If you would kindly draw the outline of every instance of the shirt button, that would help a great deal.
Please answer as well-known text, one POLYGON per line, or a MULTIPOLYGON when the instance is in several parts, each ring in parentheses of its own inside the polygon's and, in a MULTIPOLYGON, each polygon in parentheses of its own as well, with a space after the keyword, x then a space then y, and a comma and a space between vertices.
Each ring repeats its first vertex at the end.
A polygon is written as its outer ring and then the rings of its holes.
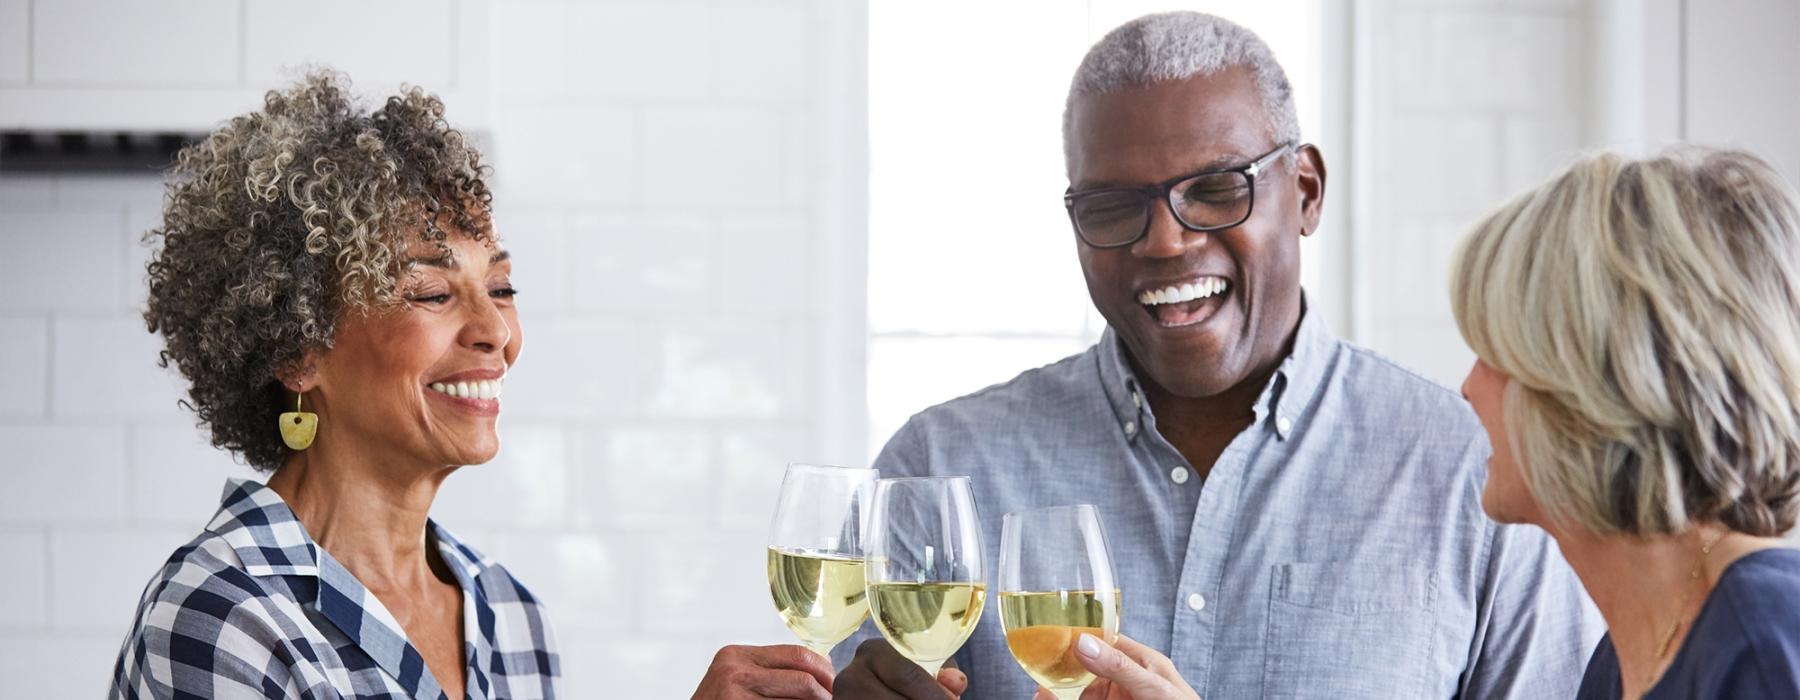
POLYGON ((1173 482, 1177 484, 1183 484, 1188 481, 1190 474, 1188 469, 1184 467, 1176 467, 1170 471, 1170 477, 1173 482))
POLYGON ((1285 438, 1291 432, 1293 425, 1291 420, 1285 416, 1279 416, 1276 422, 1276 428, 1279 435, 1285 438))
POLYGON ((1133 421, 1128 421, 1124 426, 1124 431, 1127 436, 1134 435, 1137 430, 1137 424, 1133 421))
POLYGON ((1187 606, 1193 611, 1198 612, 1204 609, 1205 605, 1205 599, 1199 593, 1192 593, 1187 598, 1187 606))

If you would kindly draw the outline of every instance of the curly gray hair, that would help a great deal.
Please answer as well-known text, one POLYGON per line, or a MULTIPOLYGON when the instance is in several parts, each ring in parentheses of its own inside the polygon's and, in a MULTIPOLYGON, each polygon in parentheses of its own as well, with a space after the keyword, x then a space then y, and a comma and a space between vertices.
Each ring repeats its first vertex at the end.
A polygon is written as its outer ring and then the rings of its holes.
POLYGON ((293 367, 308 351, 331 348, 336 326, 346 313, 375 311, 397 302, 405 250, 416 241, 443 244, 449 234, 439 222, 478 240, 493 240, 487 216, 492 202, 480 153, 444 121, 444 104, 418 88, 408 88, 372 111, 355 101, 342 74, 316 70, 288 90, 268 92, 262 110, 240 116, 179 154, 170 175, 162 224, 144 237, 155 248, 148 266, 148 329, 163 336, 162 366, 174 364, 190 383, 187 404, 210 429, 213 445, 237 453, 257 469, 274 470, 288 455, 275 426, 288 398, 276 372, 293 367))
POLYGON ((1269 134, 1275 143, 1297 143, 1301 138, 1292 87, 1285 72, 1265 42, 1253 32, 1227 19, 1201 12, 1181 11, 1145 15, 1113 29, 1088 51, 1075 74, 1067 97, 1063 120, 1065 158, 1069 155, 1073 106, 1079 98, 1203 75, 1212 75, 1233 67, 1247 67, 1253 74, 1261 96, 1269 134))

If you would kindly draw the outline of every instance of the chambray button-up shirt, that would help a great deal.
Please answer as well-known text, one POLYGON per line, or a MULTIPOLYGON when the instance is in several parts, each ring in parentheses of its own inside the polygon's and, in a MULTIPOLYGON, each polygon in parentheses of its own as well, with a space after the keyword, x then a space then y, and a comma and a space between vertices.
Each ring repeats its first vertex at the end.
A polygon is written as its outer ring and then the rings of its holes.
MULTIPOLYGON (((1161 433, 1113 332, 1085 352, 917 414, 892 438, 876 462, 883 476, 971 475, 991 571, 997 567, 1002 514, 1060 504, 1094 503, 1101 511, 1123 597, 1122 632, 1167 654, 1201 696, 1210 700, 1262 697, 1381 698, 1473 697, 1571 698, 1602 626, 1578 582, 1548 538, 1536 528, 1494 525, 1479 507, 1488 447, 1482 430, 1459 396, 1372 353, 1339 340, 1308 313, 1298 330, 1295 346, 1254 405, 1254 423, 1232 441, 1203 480, 1161 433)), ((1007 652, 994 594, 978 627, 955 660, 971 677, 965 700, 1030 699, 1035 687, 1007 652)), ((868 625, 835 653, 841 666, 874 630, 868 625)))

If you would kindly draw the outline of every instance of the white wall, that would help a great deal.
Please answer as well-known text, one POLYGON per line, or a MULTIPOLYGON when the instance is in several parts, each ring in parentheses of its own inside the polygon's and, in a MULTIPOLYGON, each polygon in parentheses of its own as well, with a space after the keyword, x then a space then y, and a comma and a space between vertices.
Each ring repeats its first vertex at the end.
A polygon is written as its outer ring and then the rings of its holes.
MULTIPOLYGON (((450 477, 435 516, 510 567, 550 605, 564 647, 570 697, 686 697, 718 645, 788 640, 769 603, 762 551, 768 512, 785 462, 862 460, 864 155, 862 9, 832 0, 664 0, 637 2, 310 3, 298 5, 246 1, 0 0, 0 114, 67 109, 71 91, 104 100, 169 95, 171 81, 198 80, 220 103, 209 122, 255 105, 241 97, 279 82, 275 57, 300 53, 344 65, 367 93, 404 78, 445 92, 451 121, 481 127, 497 172, 497 221, 515 256, 526 349, 509 382, 501 458, 450 477), (184 47, 174 58, 128 40, 117 53, 105 50, 146 27, 230 48, 184 47), (431 35, 422 54, 396 59, 369 43, 410 33, 431 35), (347 27, 355 35, 324 39, 308 32, 347 27), (466 67, 467 51, 488 57, 466 67)), ((181 385, 153 367, 157 344, 139 319, 144 255, 137 238, 159 218, 160 185, 153 178, 0 177, 0 397, 0 562, 0 674, 8 697, 92 697, 102 692, 143 582, 173 548, 194 535, 213 512, 223 479, 250 473, 203 443, 190 415, 176 407, 181 385)))
POLYGON ((194 129, 260 104, 261 92, 300 63, 327 62, 358 77, 365 87, 387 89, 403 81, 429 85, 450 104, 463 104, 461 124, 485 128, 490 124, 488 103, 491 0, 385 0, 377 4, 341 0, 295 3, 247 0, 0 0, 0 127, 36 129, 194 129))
POLYGON ((1685 121, 1681 124, 1683 138, 1751 149, 1766 157, 1790 180, 1800 180, 1800 129, 1793 116, 1800 113, 1800 41, 1800 4, 1789 0, 1711 0, 1699 5, 1689 1, 1681 19, 1686 40, 1682 98, 1685 121))
POLYGON ((1351 153, 1326 155, 1337 163, 1329 186, 1350 188, 1350 231, 1321 231, 1321 235, 1350 236, 1352 319, 1343 333, 1450 387, 1458 386, 1473 359, 1456 330, 1448 304, 1449 262, 1455 245, 1479 217, 1511 195, 1537 183, 1573 158, 1586 144, 1588 3, 1581 0, 1359 0, 1354 7, 1351 153))

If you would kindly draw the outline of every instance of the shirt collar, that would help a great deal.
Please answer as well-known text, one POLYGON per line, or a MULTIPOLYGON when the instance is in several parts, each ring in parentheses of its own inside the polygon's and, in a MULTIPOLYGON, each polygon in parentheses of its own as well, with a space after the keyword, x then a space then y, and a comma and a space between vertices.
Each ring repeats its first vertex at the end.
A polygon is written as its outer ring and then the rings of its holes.
POLYGON ((316 577, 320 574, 317 546, 278 494, 259 482, 236 478, 227 480, 221 499, 220 509, 205 529, 219 536, 235 550, 247 573, 253 576, 301 576, 316 577))
MULTIPOLYGON (((320 556, 317 545, 277 493, 260 482, 234 478, 227 481, 222 494, 220 509, 205 529, 218 535, 235 550, 248 573, 254 576, 291 575, 315 577, 319 576, 320 556)), ((466 581, 473 581, 495 566, 494 561, 456 538, 451 532, 434 521, 428 520, 427 526, 431 529, 442 557, 466 581)))
MULTIPOLYGON (((316 544, 278 494, 261 482, 233 478, 226 483, 219 512, 207 527, 232 547, 251 576, 293 576, 305 579, 290 587, 302 605, 323 615, 381 668, 401 683, 415 700, 444 700, 441 688, 425 669, 421 655, 408 641, 403 628, 393 616, 347 569, 316 544)), ((447 529, 427 520, 444 560, 455 574, 464 593, 466 641, 477 646, 476 659, 486 659, 491 640, 484 635, 492 628, 492 609, 478 578, 496 564, 455 538, 447 529)), ((480 663, 470 666, 468 696, 485 697, 486 676, 480 663)))
MULTIPOLYGON (((1317 391, 1333 358, 1336 341, 1326 321, 1310 310, 1303 297, 1301 320, 1295 334, 1292 351, 1278 367, 1275 374, 1259 396, 1253 409, 1256 422, 1271 420, 1278 438, 1285 440, 1298 424, 1303 408, 1317 391)), ((1097 346, 1102 387, 1121 430, 1128 441, 1132 441, 1147 428, 1146 420, 1153 418, 1130 363, 1126 346, 1109 326, 1097 346)))

